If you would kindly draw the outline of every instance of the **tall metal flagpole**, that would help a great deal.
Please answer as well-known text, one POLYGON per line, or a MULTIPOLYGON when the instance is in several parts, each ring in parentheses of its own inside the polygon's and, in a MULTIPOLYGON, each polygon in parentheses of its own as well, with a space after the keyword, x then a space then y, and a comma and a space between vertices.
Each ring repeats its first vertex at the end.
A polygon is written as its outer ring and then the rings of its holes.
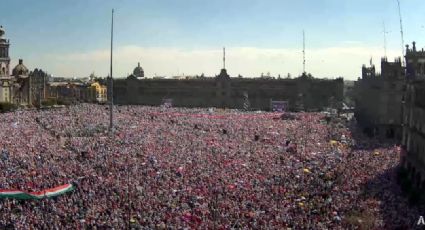
POLYGON ((110 113, 110 118, 109 131, 112 132, 113 128, 113 66, 112 68, 113 62, 113 25, 114 13, 114 9, 112 9, 112 13, 111 32, 111 40, 110 59, 110 109, 109 107, 110 113))

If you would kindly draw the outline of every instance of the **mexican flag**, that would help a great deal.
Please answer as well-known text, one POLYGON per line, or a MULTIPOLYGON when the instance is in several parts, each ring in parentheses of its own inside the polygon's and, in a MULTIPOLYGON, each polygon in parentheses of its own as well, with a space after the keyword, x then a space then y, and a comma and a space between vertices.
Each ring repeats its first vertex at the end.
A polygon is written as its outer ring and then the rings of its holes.
POLYGON ((53 188, 47 189, 37 192, 27 192, 19 190, 0 190, 0 199, 8 198, 15 199, 23 200, 36 199, 41 199, 45 198, 58 196, 71 191, 75 189, 75 187, 71 184, 67 184, 53 188))

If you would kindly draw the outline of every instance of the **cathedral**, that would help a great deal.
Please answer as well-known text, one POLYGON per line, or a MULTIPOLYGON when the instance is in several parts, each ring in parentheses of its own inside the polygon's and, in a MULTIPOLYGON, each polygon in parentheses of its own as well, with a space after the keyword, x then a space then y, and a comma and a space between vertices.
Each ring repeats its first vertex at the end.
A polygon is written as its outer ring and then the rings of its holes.
POLYGON ((31 83, 29 75, 29 71, 23 63, 22 59, 19 60, 19 64, 12 70, 12 74, 10 76, 10 64, 9 49, 10 45, 9 40, 5 38, 5 31, 1 25, 0 28, 0 102, 5 103, 13 103, 19 105, 29 105, 31 102, 30 85, 31 83))

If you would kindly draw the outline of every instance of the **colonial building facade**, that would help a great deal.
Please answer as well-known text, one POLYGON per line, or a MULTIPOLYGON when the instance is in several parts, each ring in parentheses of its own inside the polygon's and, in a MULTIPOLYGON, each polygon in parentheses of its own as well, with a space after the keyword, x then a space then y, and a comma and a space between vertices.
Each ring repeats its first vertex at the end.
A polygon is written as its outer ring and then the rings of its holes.
POLYGON ((40 69, 34 69, 29 75, 31 84, 30 89, 31 96, 32 102, 31 100, 32 105, 39 106, 43 100, 44 101, 46 99, 46 95, 47 85, 49 81, 49 77, 47 73, 40 69))
POLYGON ((394 62, 390 62, 385 58, 381 58, 381 73, 376 73, 374 64, 367 68, 364 64, 362 70, 362 76, 355 84, 355 115, 356 119, 365 132, 372 136, 395 138, 401 141, 402 129, 402 101, 404 93, 405 83, 405 78, 404 69, 402 66, 401 59, 397 58, 394 62))
POLYGON ((405 154, 402 155, 402 164, 408 172, 409 177, 415 187, 425 189, 425 54, 424 50, 417 50, 414 42, 412 48, 406 47, 406 73, 407 79, 405 99, 403 105, 404 112, 403 117, 404 124, 403 127, 403 147, 405 154))
POLYGON ((143 70, 139 65, 134 69, 133 74, 124 79, 114 79, 113 88, 114 103, 124 105, 128 104, 147 105, 161 105, 165 99, 172 100, 173 106, 182 107, 209 107, 232 108, 242 109, 246 103, 246 96, 248 95, 251 109, 269 110, 271 105, 270 101, 288 101, 289 110, 297 110, 297 104, 302 104, 304 109, 310 111, 320 110, 330 105, 331 100, 342 102, 343 98, 343 79, 339 78, 334 80, 318 79, 312 77, 305 74, 298 78, 292 79, 254 78, 231 77, 227 74, 227 70, 223 68, 218 76, 212 77, 200 77, 184 79, 151 79, 143 78, 143 70))
POLYGON ((46 88, 46 100, 54 100, 63 103, 71 104, 76 103, 82 102, 91 103, 106 103, 107 99, 107 86, 102 84, 97 81, 92 81, 84 83, 82 82, 74 82, 67 81, 63 82, 51 82, 47 83, 46 88))

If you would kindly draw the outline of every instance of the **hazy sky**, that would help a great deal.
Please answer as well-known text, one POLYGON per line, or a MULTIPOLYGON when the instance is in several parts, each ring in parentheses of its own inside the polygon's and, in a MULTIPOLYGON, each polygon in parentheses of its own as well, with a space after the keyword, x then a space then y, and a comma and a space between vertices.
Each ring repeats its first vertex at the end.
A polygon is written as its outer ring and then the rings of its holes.
MULTIPOLYGON (((307 71, 318 77, 335 77, 342 76, 346 79, 356 79, 360 75, 362 63, 368 64, 371 56, 379 68, 380 57, 384 55, 384 46, 383 23, 385 21, 387 33, 387 56, 391 59, 401 55, 401 40, 397 4, 397 0, 278 0, 274 1, 260 0, 154 0, 150 1, 142 0, 44 0, 40 1, 28 0, 2 0, 0 4, 0 23, 6 30, 6 36, 10 39, 11 45, 10 54, 14 66, 20 57, 30 69, 41 68, 56 76, 73 77, 84 77, 93 72, 101 76, 107 75, 109 70, 109 39, 111 9, 115 7, 115 28, 114 77, 126 77, 140 61, 146 76, 163 75, 169 76, 179 74, 191 75, 204 73, 208 75, 218 74, 222 64, 222 46, 226 47, 226 67, 230 75, 256 76, 269 72, 275 76, 290 73, 294 76, 302 73, 302 29, 306 34, 306 43, 307 71)), ((405 44, 416 40, 419 47, 425 47, 425 0, 400 0, 403 19, 405 44)))

